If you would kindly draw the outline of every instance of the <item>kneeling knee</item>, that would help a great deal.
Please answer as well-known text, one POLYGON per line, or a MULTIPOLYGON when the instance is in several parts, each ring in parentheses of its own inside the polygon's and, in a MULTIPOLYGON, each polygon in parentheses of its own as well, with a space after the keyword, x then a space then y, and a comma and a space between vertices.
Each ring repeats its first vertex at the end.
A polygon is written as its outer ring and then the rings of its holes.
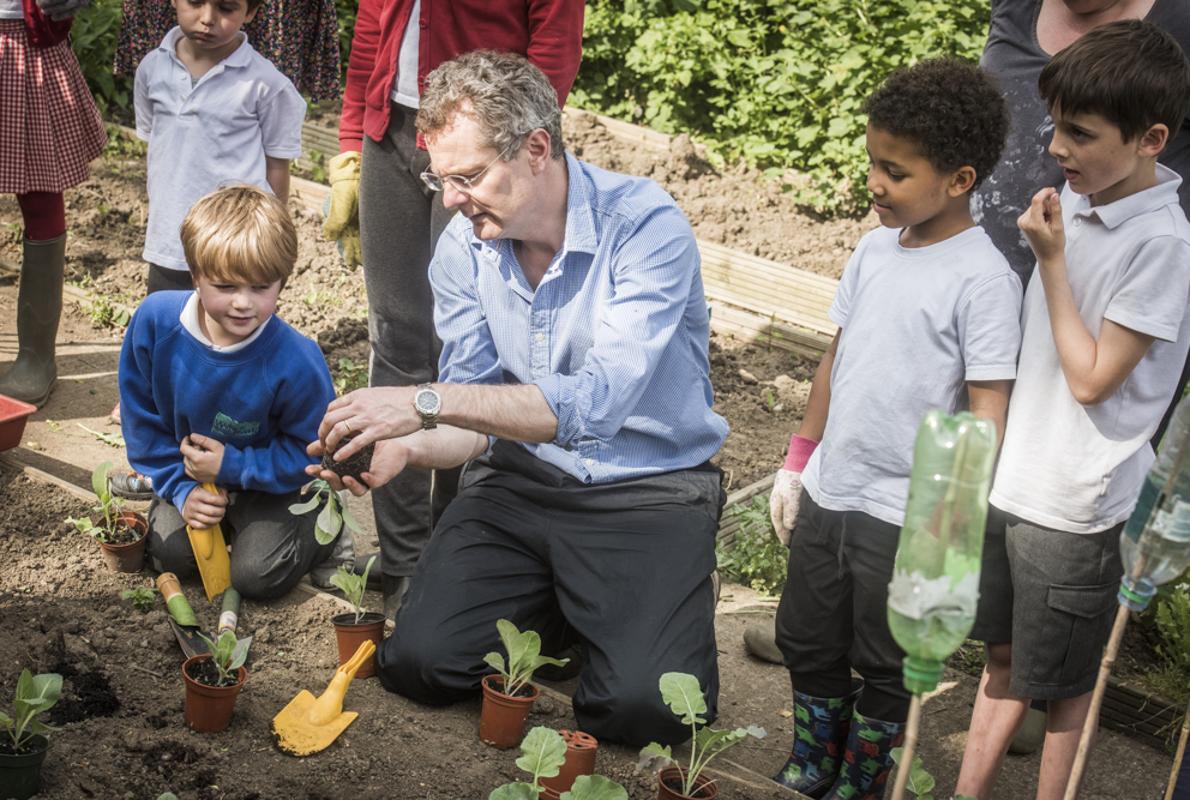
POLYGON ((444 705, 459 700, 476 689, 479 679, 456 663, 459 655, 448 652, 440 645, 411 635, 394 633, 383 642, 377 653, 378 672, 382 685, 388 690, 427 705, 444 705))

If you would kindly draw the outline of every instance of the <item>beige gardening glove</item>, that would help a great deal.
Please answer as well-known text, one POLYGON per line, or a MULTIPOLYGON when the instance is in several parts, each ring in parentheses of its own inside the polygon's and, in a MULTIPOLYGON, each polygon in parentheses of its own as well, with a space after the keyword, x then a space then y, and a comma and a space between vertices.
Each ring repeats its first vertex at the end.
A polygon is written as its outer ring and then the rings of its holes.
POLYGON ((770 517, 773 528, 782 544, 788 547, 791 535, 796 519, 802 491, 801 473, 818 443, 814 441, 794 434, 791 439, 784 466, 776 474, 772 491, 770 495, 770 517))
POLYGON ((328 177, 331 187, 330 203, 323 229, 324 239, 337 241, 344 260, 350 267, 362 264, 358 210, 361 153, 346 150, 328 161, 328 177))

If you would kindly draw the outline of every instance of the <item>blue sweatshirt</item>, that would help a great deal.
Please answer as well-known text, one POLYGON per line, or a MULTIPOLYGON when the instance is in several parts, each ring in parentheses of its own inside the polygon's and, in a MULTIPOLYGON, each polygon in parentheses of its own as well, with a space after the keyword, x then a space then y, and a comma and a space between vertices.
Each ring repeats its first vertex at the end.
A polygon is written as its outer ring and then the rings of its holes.
POLYGON ((212 437, 226 446, 216 484, 232 490, 253 490, 279 494, 296 490, 308 480, 303 469, 315 461, 306 454, 306 445, 317 438, 318 426, 335 391, 320 347, 275 316, 271 318, 259 336, 244 348, 230 353, 214 351, 186 330, 179 317, 192 291, 161 291, 147 297, 132 316, 123 341, 119 369, 122 427, 131 466, 152 479, 155 493, 181 509, 196 482, 186 475, 179 447, 183 438, 192 433, 212 437))

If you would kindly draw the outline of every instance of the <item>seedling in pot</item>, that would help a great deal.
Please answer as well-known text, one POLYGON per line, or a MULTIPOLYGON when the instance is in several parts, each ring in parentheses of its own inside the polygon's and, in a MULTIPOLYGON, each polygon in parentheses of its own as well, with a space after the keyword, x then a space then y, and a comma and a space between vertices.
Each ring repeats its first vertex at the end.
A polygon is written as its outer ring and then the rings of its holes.
POLYGON ((46 735, 53 730, 35 717, 54 706, 60 697, 64 678, 58 673, 33 674, 27 669, 23 669, 18 680, 11 715, 0 711, 0 726, 8 736, 0 742, 0 753, 17 754, 28 751, 32 738, 37 735, 46 735))
MULTIPOLYGON (((498 787, 489 794, 488 800, 537 800, 542 791, 540 779, 558 776, 566 756, 566 745, 561 735, 550 728, 539 726, 529 731, 521 743, 522 756, 516 760, 517 766, 532 776, 532 782, 514 782, 498 787)), ((577 778, 570 790, 561 794, 561 800, 629 800, 624 787, 602 776, 584 775, 577 778)))
POLYGON ((157 591, 154 587, 136 587, 121 592, 121 598, 132 603, 135 608, 142 613, 146 613, 154 608, 157 591))
POLYGON ((681 794, 686 797, 695 797, 694 792, 700 788, 699 776, 711 760, 750 736, 758 739, 767 736, 765 729, 754 726, 726 731, 714 730, 706 726, 704 714, 708 711, 705 697, 697 679, 691 674, 672 672, 661 675, 659 686, 664 701, 683 723, 690 725, 692 734, 689 762, 685 770, 674 760, 671 747, 652 742, 641 750, 639 764, 641 768, 659 772, 668 767, 676 768, 681 779, 681 794))
POLYGON ((324 545, 331 543, 337 538, 345 525, 352 531, 359 532, 360 526, 347 510, 339 494, 326 480, 316 479, 305 486, 304 493, 314 493, 308 500, 288 506, 290 514, 299 515, 304 514, 321 505, 322 509, 316 519, 314 533, 318 543, 324 545))
POLYGON ((238 640, 235 633, 225 629, 216 640, 212 640, 201 633, 197 634, 207 645, 211 653, 210 661, 198 663, 210 663, 216 671, 216 676, 190 674, 196 681, 213 686, 233 686, 238 680, 237 671, 245 662, 251 642, 249 638, 238 640))
POLYGON ((362 575, 358 575, 341 564, 330 580, 332 584, 341 590, 345 598, 352 606, 355 617, 354 623, 358 624, 366 612, 363 601, 368 575, 376 559, 375 555, 368 560, 362 575))
POLYGON ((350 456, 340 461, 335 460, 333 455, 354 439, 357 434, 350 434, 339 440, 333 450, 328 450, 324 453, 321 465, 322 469, 330 470, 341 477, 348 476, 363 484, 362 474, 369 470, 374 453, 374 444, 369 444, 350 456))
POLYGON ((79 518, 67 518, 66 522, 75 526, 80 532, 90 535, 100 542, 116 544, 134 542, 144 534, 129 525, 122 515, 123 505, 120 499, 111 493, 107 475, 112 467, 111 462, 103 462, 93 472, 91 478, 92 488, 98 499, 98 505, 92 508, 95 519, 87 517, 79 518))
POLYGON ((522 633, 518 628, 506 619, 496 620, 496 628, 500 633, 500 640, 509 656, 506 663, 502 655, 494 651, 483 657, 484 662, 504 677, 504 694, 514 698, 533 678, 533 673, 547 664, 557 667, 562 667, 571 662, 569 658, 553 658, 541 655, 541 638, 536 631, 526 631, 522 633))

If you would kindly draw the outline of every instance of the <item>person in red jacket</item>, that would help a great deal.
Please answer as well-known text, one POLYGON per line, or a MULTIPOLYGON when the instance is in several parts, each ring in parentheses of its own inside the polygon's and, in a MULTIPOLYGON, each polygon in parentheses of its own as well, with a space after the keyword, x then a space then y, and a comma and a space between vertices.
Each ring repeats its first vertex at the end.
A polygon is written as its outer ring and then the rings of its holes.
POLYGON ((86 180, 90 161, 101 153, 106 142, 105 129, 68 39, 73 15, 86 0, 0 0, 0 193, 16 194, 23 218, 23 257, 18 294, 17 326, 19 350, 14 364, 0 376, 0 393, 41 406, 47 401, 56 379, 55 342, 62 307, 66 230, 63 191, 86 180))
MULTIPOLYGON (((468 51, 483 49, 510 51, 524 55, 547 75, 563 106, 580 63, 584 3, 580 0, 453 0, 441 3, 418 0, 360 0, 350 55, 339 129, 341 153, 328 163, 333 196, 323 235, 339 242, 349 264, 362 260, 369 304, 370 384, 375 387, 426 384, 436 377, 440 344, 435 335, 427 270, 435 242, 451 216, 439 196, 428 190, 418 175, 429 168, 429 158, 415 131, 416 112, 424 77, 438 65, 468 51)), ((458 471, 439 472, 433 482, 429 471, 409 470, 372 495, 381 552, 379 563, 387 617, 395 616, 418 557, 429 538, 433 518, 454 493, 458 471)))

